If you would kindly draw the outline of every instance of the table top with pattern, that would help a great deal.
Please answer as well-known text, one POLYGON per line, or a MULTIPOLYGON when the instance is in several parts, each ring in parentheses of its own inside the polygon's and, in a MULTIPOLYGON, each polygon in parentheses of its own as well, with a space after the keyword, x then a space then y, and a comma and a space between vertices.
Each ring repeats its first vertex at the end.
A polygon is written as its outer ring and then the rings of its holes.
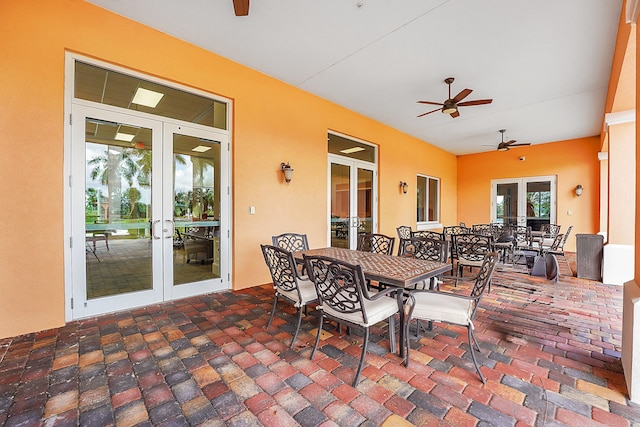
POLYGON ((452 267, 450 263, 446 263, 395 256, 338 248, 329 247, 296 252, 293 254, 297 260, 303 260, 303 254, 310 256, 324 256, 337 259, 351 264, 360 265, 366 278, 399 287, 406 287, 430 278, 450 271, 452 267))

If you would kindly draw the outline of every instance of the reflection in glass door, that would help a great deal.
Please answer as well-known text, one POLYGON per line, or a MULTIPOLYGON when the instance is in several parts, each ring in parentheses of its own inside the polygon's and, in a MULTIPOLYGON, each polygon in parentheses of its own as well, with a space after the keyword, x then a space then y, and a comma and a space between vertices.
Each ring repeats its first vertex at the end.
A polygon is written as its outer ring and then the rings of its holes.
POLYGON ((492 221, 505 224, 529 226, 534 230, 539 230, 542 224, 555 223, 556 215, 556 176, 546 176, 515 179, 492 180, 492 221))
POLYGON ((165 200, 165 218, 171 218, 174 226, 173 243, 171 251, 167 248, 166 256, 171 255, 172 274, 168 269, 165 288, 171 299, 222 289, 220 256, 221 244, 221 221, 227 219, 222 217, 221 206, 222 171, 221 164, 221 142, 211 138, 210 132, 165 124, 165 140, 172 141, 172 156, 165 159, 171 164, 166 164, 165 169, 172 170, 171 181, 166 184, 172 191, 172 197, 165 200))
POLYGON ((227 250, 226 238, 221 241, 221 226, 226 226, 228 197, 221 192, 227 185, 220 146, 225 137, 205 129, 181 127, 170 123, 81 106, 73 106, 74 122, 72 128, 71 225, 73 242, 83 242, 72 246, 73 318, 83 317, 223 289, 222 277, 228 267, 221 261, 221 254, 227 250))
POLYGON ((330 213, 330 238, 331 246, 356 249, 358 233, 371 233, 378 229, 375 212, 376 206, 374 202, 377 194, 374 178, 375 174, 375 166, 364 162, 360 162, 329 155, 329 166, 330 190, 329 199, 330 213))
POLYGON ((161 168, 160 157, 162 122, 85 107, 73 106, 74 121, 72 128, 72 174, 71 178, 72 257, 73 307, 74 317, 82 317, 162 300, 162 287, 157 285, 162 281, 160 246, 152 237, 154 233, 160 233, 162 226, 157 220, 161 213, 159 201, 162 186, 157 174, 161 168))

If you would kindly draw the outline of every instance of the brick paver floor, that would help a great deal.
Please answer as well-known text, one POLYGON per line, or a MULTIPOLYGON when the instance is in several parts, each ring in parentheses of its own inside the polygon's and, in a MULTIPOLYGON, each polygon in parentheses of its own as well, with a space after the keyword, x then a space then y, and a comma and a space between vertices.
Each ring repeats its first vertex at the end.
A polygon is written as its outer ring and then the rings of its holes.
MULTIPOLYGON (((412 342, 410 369, 406 368, 398 356, 389 351, 386 323, 375 326, 360 385, 350 386, 357 365, 362 339, 355 331, 338 333, 330 324, 314 360, 309 360, 318 318, 312 309, 304 319, 302 330, 293 350, 288 349, 297 317, 293 308, 281 303, 270 330, 265 329, 272 303, 272 290, 268 285, 237 292, 221 292, 73 322, 61 328, 0 340, 0 424, 8 426, 152 426, 292 426, 408 426, 412 425, 495 426, 625 426, 640 425, 640 406, 629 403, 620 359, 622 306, 622 288, 564 276, 556 283, 511 271, 497 272, 490 294, 485 295, 476 319, 476 335, 483 353, 478 359, 488 383, 482 385, 471 362, 464 328, 437 324, 412 342)), ((464 292, 461 284, 453 291, 464 292)))

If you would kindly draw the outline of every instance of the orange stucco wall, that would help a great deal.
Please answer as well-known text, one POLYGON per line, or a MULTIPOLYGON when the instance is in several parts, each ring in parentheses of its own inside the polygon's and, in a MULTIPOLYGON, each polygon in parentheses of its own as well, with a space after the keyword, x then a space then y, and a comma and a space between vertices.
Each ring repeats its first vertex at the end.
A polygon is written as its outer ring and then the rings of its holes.
POLYGON ((571 237, 564 248, 569 251, 575 251, 575 235, 583 233, 598 233, 599 173, 600 166, 597 155, 600 144, 599 135, 594 137, 523 147, 504 152, 493 151, 479 154, 460 156, 458 160, 458 219, 468 224, 489 222, 491 214, 491 179, 557 175, 557 223, 562 225, 562 230, 566 230, 569 225, 574 225, 571 237), (576 197, 574 189, 578 183, 585 188, 582 197, 576 197), (525 156, 525 161, 519 161, 520 156, 525 156))
POLYGON ((442 222, 448 224, 457 222, 457 157, 379 123, 198 48, 79 0, 11 0, 0 2, 0 53, 4 61, 0 71, 0 134, 2 138, 2 155, 0 159, 0 223, 3 227, 0 245, 0 338, 64 325, 64 246, 69 236, 64 235, 64 84, 64 58, 67 50, 234 99, 232 156, 233 220, 233 287, 238 289, 268 282, 269 276, 259 251, 259 243, 268 242, 271 235, 287 231, 307 232, 312 246, 326 245, 327 185, 327 130, 335 130, 379 145, 379 232, 395 235, 395 227, 402 224, 415 225, 415 175, 422 172, 442 179, 442 222), (290 186, 282 184, 279 168, 281 161, 288 161, 296 169, 290 186), (400 179, 412 184, 406 196, 397 189, 400 179), (256 206, 256 215, 249 215, 248 206, 256 206))

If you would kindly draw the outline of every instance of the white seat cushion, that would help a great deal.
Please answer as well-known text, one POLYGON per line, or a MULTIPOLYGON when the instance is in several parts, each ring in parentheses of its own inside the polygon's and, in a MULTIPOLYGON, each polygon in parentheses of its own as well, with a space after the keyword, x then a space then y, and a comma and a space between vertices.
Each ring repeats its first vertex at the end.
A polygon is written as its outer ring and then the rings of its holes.
POLYGON ((349 313, 341 313, 324 304, 322 308, 328 315, 366 327, 373 325, 381 321, 382 321, 399 312, 397 300, 390 297, 385 296, 375 300, 364 300, 364 307, 369 322, 365 323, 361 312, 349 313))
POLYGON ((413 311, 412 318, 446 322, 462 325, 468 325, 471 323, 472 305, 470 300, 456 297, 442 293, 437 293, 419 292, 413 294, 415 298, 415 306, 413 311))
POLYGON ((296 302, 296 308, 309 302, 317 299, 317 296, 315 286, 313 282, 308 280, 298 280, 298 284, 300 291, 302 301, 298 301, 298 295, 295 290, 289 291, 280 291, 280 293, 292 300, 296 302))
POLYGON ((476 261, 463 259, 459 259, 458 262, 459 265, 475 267, 481 267, 483 263, 483 260, 478 260, 476 261))

